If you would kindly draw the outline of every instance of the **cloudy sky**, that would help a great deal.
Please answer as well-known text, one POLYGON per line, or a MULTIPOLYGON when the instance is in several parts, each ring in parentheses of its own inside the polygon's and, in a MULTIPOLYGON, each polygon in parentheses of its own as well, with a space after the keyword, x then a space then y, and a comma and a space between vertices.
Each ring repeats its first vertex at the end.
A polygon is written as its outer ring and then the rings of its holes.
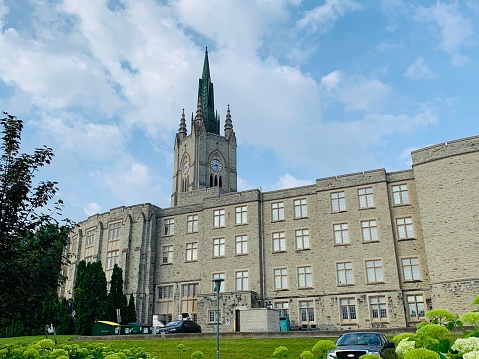
POLYGON ((65 203, 64 215, 76 221, 111 208, 149 202, 162 207, 169 207, 173 166, 173 144, 183 108, 188 116, 195 110, 198 79, 201 75, 205 48, 208 47, 211 74, 215 89, 215 104, 223 122, 229 103, 238 143, 239 190, 260 188, 265 191, 313 183, 316 178, 381 168, 391 171, 411 168, 410 152, 417 148, 479 134, 479 2, 475 0, 445 1, 351 0, 0 0, 0 109, 21 118, 25 123, 23 138, 24 152, 45 145, 53 148, 55 155, 52 165, 42 170, 38 177, 59 181, 59 196, 65 203))

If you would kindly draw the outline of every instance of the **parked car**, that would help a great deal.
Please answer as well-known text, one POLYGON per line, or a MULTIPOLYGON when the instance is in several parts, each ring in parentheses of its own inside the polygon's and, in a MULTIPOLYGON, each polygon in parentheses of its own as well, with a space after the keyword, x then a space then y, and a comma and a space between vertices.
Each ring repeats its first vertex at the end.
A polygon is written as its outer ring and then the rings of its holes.
POLYGON ((199 325, 195 322, 191 320, 179 320, 177 321, 173 321, 168 323, 166 326, 159 328, 158 333, 160 334, 183 333, 201 333, 201 326, 199 325))
POLYGON ((377 355, 382 358, 386 358, 385 351, 390 348, 394 349, 394 343, 389 341, 384 334, 376 332, 353 332, 349 333, 345 333, 338 338, 336 342, 337 348, 328 352, 328 359, 356 359, 365 354, 370 354, 377 355))

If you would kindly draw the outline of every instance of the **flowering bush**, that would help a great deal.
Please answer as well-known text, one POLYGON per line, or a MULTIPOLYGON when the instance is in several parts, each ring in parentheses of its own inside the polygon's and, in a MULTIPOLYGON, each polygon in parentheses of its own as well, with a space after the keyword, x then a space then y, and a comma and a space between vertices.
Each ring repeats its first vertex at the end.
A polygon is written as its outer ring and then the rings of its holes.
POLYGON ((319 340, 313 347, 311 351, 315 355, 319 358, 323 358, 329 351, 336 348, 337 347, 335 343, 333 341, 329 340, 319 340))
POLYGON ((403 339, 410 338, 414 338, 414 334, 410 333, 402 333, 398 334, 392 338, 392 343, 393 341, 396 347, 403 339))
POLYGON ((311 353, 313 352, 307 351, 303 351, 300 356, 300 359, 315 359, 315 356, 311 353))
POLYGON ((431 350, 430 350, 423 348, 417 348, 419 349, 414 349, 406 353, 404 359, 438 359, 440 358, 439 354, 431 350))
POLYGON ((479 351, 479 338, 475 337, 471 337, 467 338, 460 338, 456 339, 456 340, 452 346, 451 349, 456 351, 461 355, 465 354, 466 353, 475 351, 479 351))
POLYGON ((464 323, 471 324, 474 328, 475 330, 479 330, 479 312, 468 312, 470 313, 463 314, 460 318, 460 320, 464 323))
POLYGON ((400 341, 396 347, 396 354, 397 354, 399 359, 400 359, 404 358, 405 354, 413 349, 415 349, 416 342, 407 338, 405 338, 400 341))
POLYGON ((365 354, 363 355, 362 355, 358 358, 361 359, 378 359, 378 355, 372 354, 365 354))
POLYGON ((473 351, 466 353, 463 355, 463 359, 479 359, 479 351, 473 351))
POLYGON ((273 358, 277 359, 278 358, 287 358, 288 356, 288 350, 285 346, 281 346, 276 348, 273 354, 273 358))

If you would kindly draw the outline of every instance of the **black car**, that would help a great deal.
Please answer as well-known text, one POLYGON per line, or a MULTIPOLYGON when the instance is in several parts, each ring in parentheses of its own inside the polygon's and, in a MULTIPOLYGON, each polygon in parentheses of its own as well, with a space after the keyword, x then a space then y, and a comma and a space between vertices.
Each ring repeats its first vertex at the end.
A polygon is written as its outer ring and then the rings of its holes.
POLYGON ((365 354, 371 354, 376 355, 382 358, 385 358, 385 351, 390 348, 394 353, 394 343, 388 341, 387 337, 384 334, 376 332, 352 332, 350 333, 345 333, 338 338, 336 342, 337 348, 328 352, 328 359, 356 359, 365 354))
POLYGON ((177 320, 179 321, 174 321, 170 322, 165 326, 159 328, 158 333, 160 334, 183 333, 201 333, 201 326, 196 323, 196 322, 189 320, 177 320))

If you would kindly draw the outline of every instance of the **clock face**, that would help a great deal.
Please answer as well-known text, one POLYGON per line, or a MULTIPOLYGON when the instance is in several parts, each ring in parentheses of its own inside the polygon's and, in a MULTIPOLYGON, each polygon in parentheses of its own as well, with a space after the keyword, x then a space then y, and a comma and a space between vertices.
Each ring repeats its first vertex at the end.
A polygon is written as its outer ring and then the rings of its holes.
POLYGON ((183 169, 183 170, 185 174, 188 172, 189 168, 189 163, 185 163, 183 169))
POLYGON ((217 172, 221 171, 222 167, 221 162, 219 160, 215 159, 211 161, 211 164, 210 164, 213 171, 217 172))

